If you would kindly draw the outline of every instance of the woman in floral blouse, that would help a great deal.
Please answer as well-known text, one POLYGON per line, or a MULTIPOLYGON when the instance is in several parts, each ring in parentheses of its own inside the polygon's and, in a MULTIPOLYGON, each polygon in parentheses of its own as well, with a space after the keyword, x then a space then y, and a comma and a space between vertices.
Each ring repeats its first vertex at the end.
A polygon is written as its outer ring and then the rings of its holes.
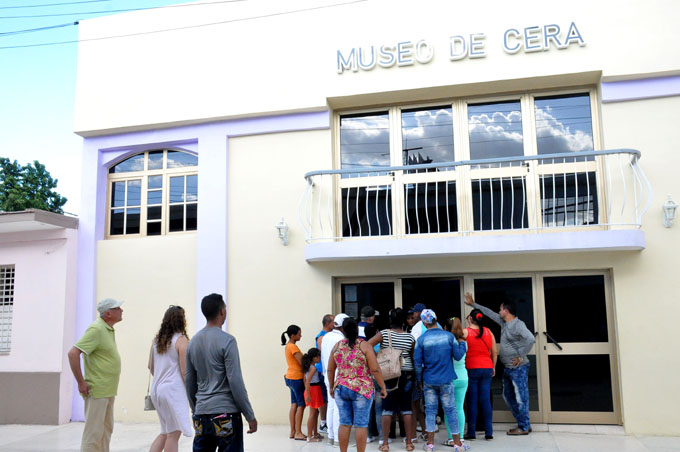
POLYGON ((347 452, 352 425, 356 428, 355 436, 358 452, 365 452, 368 426, 371 407, 374 395, 374 386, 372 377, 376 379, 380 387, 380 397, 385 398, 387 394, 383 377, 373 349, 366 341, 358 338, 358 326, 355 320, 351 318, 346 318, 343 323, 342 327, 346 338, 337 343, 331 353, 328 369, 328 377, 330 385, 330 394, 334 399, 338 408, 340 420, 339 434, 340 448, 341 452, 347 452))

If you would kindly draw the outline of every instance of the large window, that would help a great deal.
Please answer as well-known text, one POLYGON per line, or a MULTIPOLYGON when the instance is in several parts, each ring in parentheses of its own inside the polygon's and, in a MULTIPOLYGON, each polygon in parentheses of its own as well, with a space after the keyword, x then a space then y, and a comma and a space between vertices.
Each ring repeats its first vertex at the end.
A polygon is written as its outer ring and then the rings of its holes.
POLYGON ((0 266, 0 353, 6 354, 10 352, 11 348, 12 329, 13 309, 14 292, 15 270, 13 265, 0 266))
POLYGON ((108 236, 149 236, 197 230, 198 189, 197 156, 189 153, 173 150, 154 150, 132 156, 109 168, 109 195, 108 236))
POLYGON ((456 99, 424 106, 384 107, 371 111, 342 113, 338 115, 339 147, 339 168, 355 172, 340 177, 337 207, 342 218, 343 236, 401 235, 595 225, 600 223, 600 181, 595 157, 569 157, 567 153, 599 149, 593 131, 592 98, 593 90, 559 93, 528 93, 490 98, 456 99), (456 166, 442 165, 423 169, 422 165, 472 161, 456 166), (415 165, 421 166, 411 169, 387 169, 415 165))

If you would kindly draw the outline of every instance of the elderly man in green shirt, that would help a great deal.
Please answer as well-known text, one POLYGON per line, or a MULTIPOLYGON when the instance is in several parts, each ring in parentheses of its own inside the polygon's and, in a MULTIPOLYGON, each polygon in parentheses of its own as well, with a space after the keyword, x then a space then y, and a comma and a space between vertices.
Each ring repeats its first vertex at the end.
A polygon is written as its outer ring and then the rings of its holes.
POLYGON ((69 363, 74 376, 78 384, 78 390, 84 399, 85 417, 85 425, 81 445, 81 452, 108 452, 110 440, 113 429, 113 406, 118 386, 121 368, 121 363, 115 340, 115 334, 113 325, 121 321, 123 311, 120 306, 123 302, 108 298, 100 301, 97 306, 99 316, 88 328, 84 334, 68 353, 69 363), (82 352, 84 356, 85 378, 81 371, 80 358, 82 352))

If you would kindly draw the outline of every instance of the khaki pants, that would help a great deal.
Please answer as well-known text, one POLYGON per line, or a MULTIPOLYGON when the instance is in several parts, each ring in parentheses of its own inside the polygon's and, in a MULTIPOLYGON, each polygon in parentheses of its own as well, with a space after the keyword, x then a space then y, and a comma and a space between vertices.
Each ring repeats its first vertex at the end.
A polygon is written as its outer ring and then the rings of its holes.
POLYGON ((84 400, 85 423, 82 439, 81 452, 109 452, 109 446, 114 424, 113 413, 113 409, 115 397, 103 398, 94 398, 89 396, 84 400))

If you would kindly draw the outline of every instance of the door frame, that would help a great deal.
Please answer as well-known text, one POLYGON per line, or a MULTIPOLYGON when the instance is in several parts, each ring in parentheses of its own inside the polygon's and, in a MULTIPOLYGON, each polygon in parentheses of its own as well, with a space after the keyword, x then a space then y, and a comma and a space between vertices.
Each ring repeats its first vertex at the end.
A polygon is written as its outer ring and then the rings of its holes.
POLYGON ((580 270, 576 271, 536 272, 536 283, 537 294, 540 299, 538 316, 536 323, 539 332, 535 348, 541 357, 539 373, 540 385, 545 390, 540 394, 543 417, 545 423, 585 424, 622 424, 617 348, 616 341, 616 331, 611 274, 609 270, 580 270), (560 351, 541 333, 548 330, 545 315, 545 296, 543 280, 546 277, 575 276, 601 276, 604 280, 608 343, 562 343, 562 347, 573 354, 609 354, 613 412, 588 412, 564 411, 554 412, 550 410, 549 371, 548 356, 553 355, 561 355, 560 351))
MULTIPOLYGON (((474 279, 504 279, 527 278, 531 278, 532 296, 532 303, 535 329, 539 327, 536 296, 537 291, 536 284, 536 272, 511 272, 509 273, 484 273, 468 274, 464 275, 463 285, 464 291, 474 294, 474 279)), ((530 411, 530 423, 544 423, 543 415, 544 409, 543 398, 542 393, 544 392, 541 381, 541 365, 537 345, 536 343, 527 354, 536 356, 538 401, 538 411, 530 411)), ((492 415, 494 422, 505 422, 512 423, 516 422, 510 411, 506 410, 494 410, 492 415)), ((464 315, 466 316, 474 309, 464 303, 464 315)), ((500 337, 497 337, 497 346, 500 350, 500 337)))

